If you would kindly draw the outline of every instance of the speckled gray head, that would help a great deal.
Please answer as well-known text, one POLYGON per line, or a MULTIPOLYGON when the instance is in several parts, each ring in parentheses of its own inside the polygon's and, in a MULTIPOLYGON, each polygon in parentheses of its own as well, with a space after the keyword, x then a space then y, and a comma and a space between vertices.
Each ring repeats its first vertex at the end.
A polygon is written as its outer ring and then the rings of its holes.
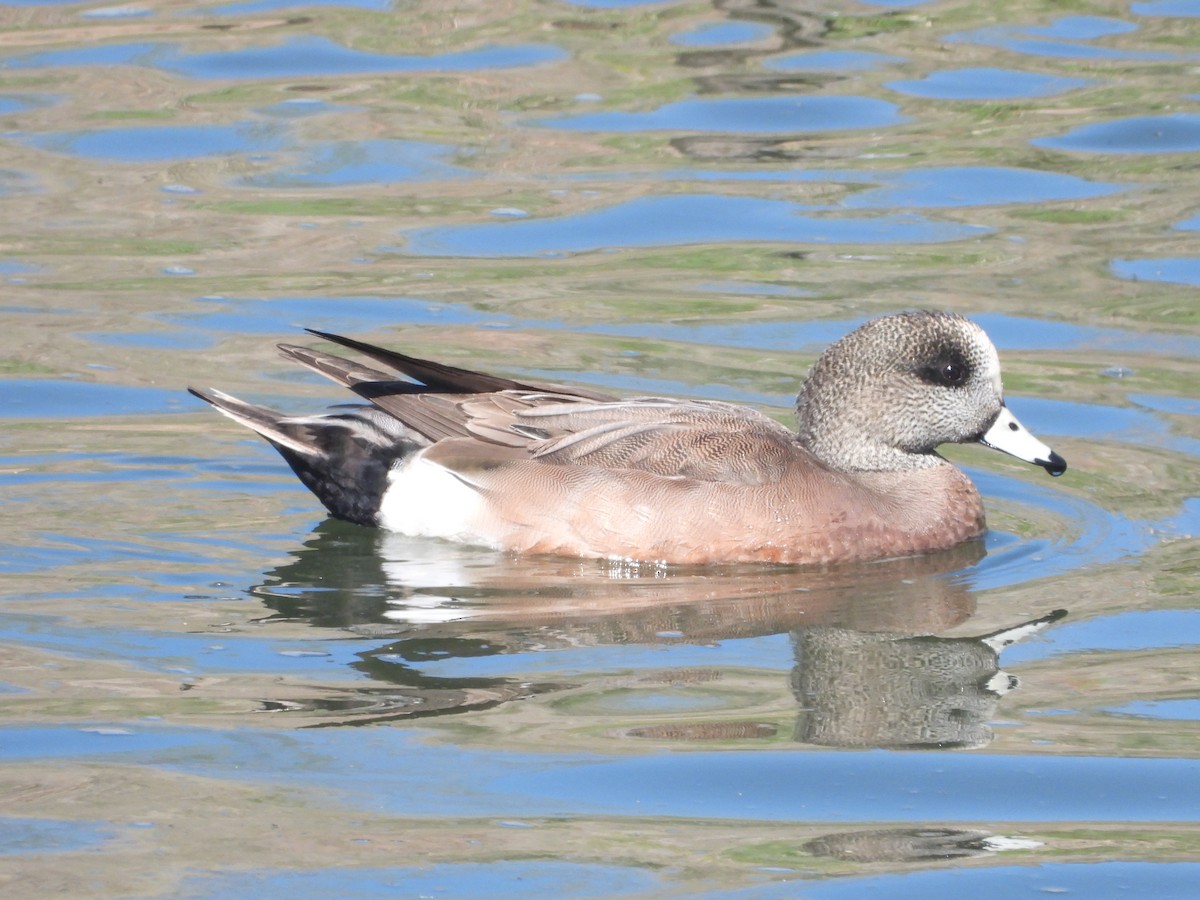
POLYGON ((1053 476, 1066 471, 1065 461, 1025 429, 1005 406, 997 351, 981 327, 961 316, 947 312, 913 311, 872 319, 828 348, 814 366, 796 401, 800 440, 827 465, 843 471, 898 471, 942 464, 935 448, 944 443, 979 442, 1045 468, 1053 476))

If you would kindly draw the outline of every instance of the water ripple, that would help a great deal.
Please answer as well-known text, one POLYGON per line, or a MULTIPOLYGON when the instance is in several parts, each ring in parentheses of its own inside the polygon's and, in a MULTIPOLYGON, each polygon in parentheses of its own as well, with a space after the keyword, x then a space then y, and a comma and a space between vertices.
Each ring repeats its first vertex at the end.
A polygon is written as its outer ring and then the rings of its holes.
POLYGON ((915 215, 860 218, 814 217, 799 214, 806 208, 784 201, 722 195, 688 194, 644 197, 576 215, 506 222, 416 229, 405 233, 407 254, 430 256, 496 257, 560 256, 606 249, 746 241, 763 241, 829 244, 848 243, 933 243, 968 239, 989 233, 991 229, 980 226, 935 222, 915 215))
POLYGON ((583 131, 634 132, 662 130, 737 133, 790 133, 886 127, 910 121, 900 114, 895 104, 873 98, 848 96, 836 97, 817 96, 807 97, 782 96, 683 100, 645 112, 608 111, 534 120, 531 124, 562 129, 583 131))
POLYGON ((349 49, 323 37, 293 37, 277 46, 208 53, 185 53, 172 44, 144 43, 89 47, 17 56, 0 62, 0 67, 17 69, 58 67, 132 65, 148 66, 198 79, 270 79, 395 72, 475 71, 529 66, 566 59, 566 52, 552 45, 528 44, 505 46, 487 46, 477 49, 429 55, 376 54, 349 49))

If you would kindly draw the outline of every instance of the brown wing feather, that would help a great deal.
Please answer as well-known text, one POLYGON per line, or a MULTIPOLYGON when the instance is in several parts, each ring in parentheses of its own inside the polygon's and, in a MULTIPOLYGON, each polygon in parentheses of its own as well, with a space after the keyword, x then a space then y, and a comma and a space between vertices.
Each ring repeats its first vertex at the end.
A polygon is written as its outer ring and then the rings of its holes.
POLYGON ((454 439, 455 455, 470 457, 475 463, 525 457, 549 464, 639 470, 662 476, 750 484, 776 481, 799 450, 793 435, 779 423, 752 409, 714 401, 687 401, 651 397, 616 400, 599 393, 543 383, 517 381, 419 359, 337 335, 311 330, 316 335, 359 352, 420 383, 396 380, 384 372, 327 353, 293 345, 279 345, 285 355, 343 385, 433 442, 454 439))
POLYGON ((638 422, 630 424, 607 424, 558 440, 545 442, 535 453, 535 458, 552 463, 644 470, 656 475, 732 483, 759 484, 777 481, 798 452, 798 445, 792 436, 772 429, 750 429, 735 431, 692 423, 677 422, 653 423, 638 422))
POLYGON ((526 447, 533 458, 549 464, 639 470, 662 476, 754 484, 776 481, 799 450, 794 437, 786 428, 755 410, 719 403, 676 401, 648 398, 605 403, 584 402, 553 395, 531 395, 509 392, 470 399, 462 404, 472 435, 508 447, 526 447))

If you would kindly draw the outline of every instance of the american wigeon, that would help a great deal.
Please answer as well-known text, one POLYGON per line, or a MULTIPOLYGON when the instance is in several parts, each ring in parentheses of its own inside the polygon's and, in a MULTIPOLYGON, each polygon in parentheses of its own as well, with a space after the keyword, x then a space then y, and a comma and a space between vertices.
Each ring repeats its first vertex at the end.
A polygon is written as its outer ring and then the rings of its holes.
POLYGON ((920 311, 874 318, 829 347, 815 363, 797 398, 798 433, 753 409, 722 402, 646 397, 622 399, 580 388, 504 378, 422 360, 322 331, 312 334, 354 350, 407 379, 314 349, 280 344, 283 355, 323 374, 370 402, 316 416, 289 417, 217 391, 191 392, 268 440, 335 517, 411 535, 437 537, 518 552, 691 564, 759 561, 805 564, 892 557, 948 548, 985 532, 982 498, 968 477, 935 451, 943 443, 981 442, 1061 475, 1067 463, 1020 425, 1004 404, 997 352, 981 327, 956 314, 920 311))

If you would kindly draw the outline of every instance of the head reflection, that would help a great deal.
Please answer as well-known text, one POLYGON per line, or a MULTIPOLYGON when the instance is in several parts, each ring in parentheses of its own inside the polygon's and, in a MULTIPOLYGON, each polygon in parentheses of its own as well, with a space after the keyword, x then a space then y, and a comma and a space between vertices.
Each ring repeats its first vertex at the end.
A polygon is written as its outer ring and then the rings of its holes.
POLYGON ((791 683, 801 710, 794 734, 798 742, 837 747, 910 748, 977 748, 989 744, 993 733, 988 725, 1001 696, 1017 686, 1017 678, 999 670, 999 649, 1065 616, 1062 610, 994 633, 970 638, 947 638, 871 633, 828 627, 793 632, 796 661, 791 683))

